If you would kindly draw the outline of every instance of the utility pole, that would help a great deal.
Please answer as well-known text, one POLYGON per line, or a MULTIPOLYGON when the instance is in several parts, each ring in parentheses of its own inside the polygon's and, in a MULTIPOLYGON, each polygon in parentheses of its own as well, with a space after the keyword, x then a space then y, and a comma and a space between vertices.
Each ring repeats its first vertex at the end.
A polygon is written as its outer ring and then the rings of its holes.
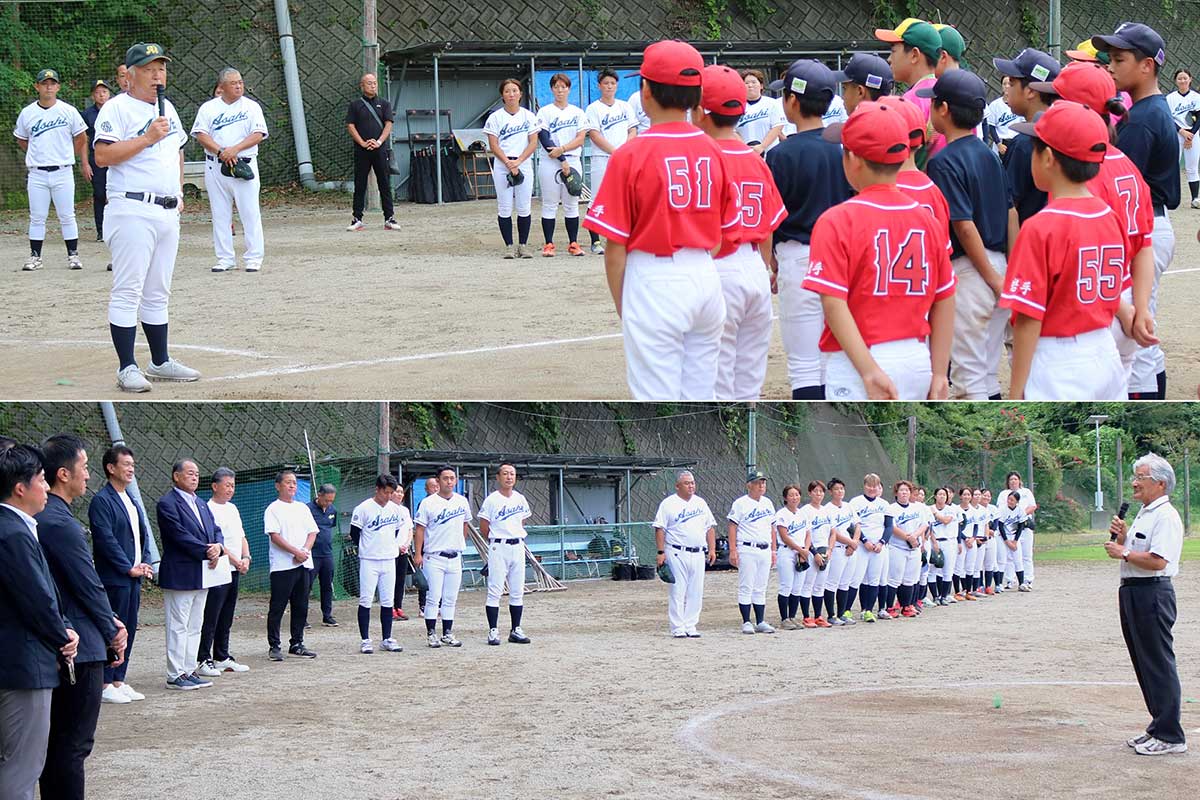
POLYGON ((907 446, 907 471, 906 476, 908 481, 915 481, 916 461, 916 434, 917 428, 915 416, 908 416, 907 446))
POLYGON ((1184 513, 1183 517, 1184 523, 1184 532, 1186 536, 1190 531, 1190 450, 1185 447, 1184 454, 1184 513))
MULTIPOLYGON (((375 74, 378 80, 377 70, 379 46, 377 36, 377 0, 363 0, 363 72, 375 74)), ((382 209, 378 194, 378 184, 375 178, 374 171, 370 170, 367 175, 366 200, 366 210, 373 211, 378 211, 382 209)), ((381 95, 390 100, 384 93, 385 88, 380 81, 378 89, 381 95)))
POLYGON ((377 471, 380 475, 389 473, 390 433, 390 402, 383 401, 378 404, 379 419, 377 447, 377 471))
POLYGON ((746 471, 748 476, 757 466, 757 449, 756 432, 757 414, 755 405, 751 404, 748 411, 747 424, 747 438, 746 471))
POLYGON ((1115 441, 1115 452, 1117 476, 1117 498, 1116 502, 1118 509, 1123 502, 1124 483, 1123 470, 1123 450, 1122 439, 1119 435, 1115 441))
POLYGON ((1061 29, 1062 13, 1061 0, 1049 0, 1048 19, 1048 52, 1057 60, 1061 60, 1061 29))
POLYGON ((1033 456, 1032 439, 1031 434, 1027 433, 1026 436, 1026 484, 1032 493, 1035 489, 1035 480, 1033 464, 1033 456))

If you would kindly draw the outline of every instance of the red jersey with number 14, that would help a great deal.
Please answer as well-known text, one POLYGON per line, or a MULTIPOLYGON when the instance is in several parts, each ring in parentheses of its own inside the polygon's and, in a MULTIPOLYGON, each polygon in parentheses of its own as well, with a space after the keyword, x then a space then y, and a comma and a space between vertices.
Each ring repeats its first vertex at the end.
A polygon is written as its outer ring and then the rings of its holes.
POLYGON ((786 217, 788 213, 775 183, 771 170, 760 156, 739 140, 716 140, 722 152, 726 178, 732 188, 735 204, 739 210, 737 224, 722 231, 722 246, 716 257, 723 258, 736 251, 741 244, 748 243, 757 244, 769 238, 786 217))
MULTIPOLYGON (((812 234, 809 269, 801 287, 845 300, 867 346, 883 342, 926 337, 930 334, 929 313, 935 301, 954 295, 956 280, 950 262, 946 236, 933 216, 913 199, 891 185, 876 185, 865 188, 859 195, 826 211, 817 221, 812 234)), ((820 339, 820 349, 826 353, 842 350, 827 323, 820 339)))
POLYGON ((1051 199, 1041 212, 1028 219, 1019 232, 1007 270, 999 305, 1019 314, 1042 320, 1041 337, 1069 337, 1108 327, 1118 309, 1122 287, 1128 279, 1130 240, 1122 221, 1104 201, 1096 197, 1051 199))
POLYGON ((737 225, 740 213, 725 175, 721 151, 716 142, 688 122, 673 122, 656 125, 620 147, 612 154, 598 196, 594 197, 584 221, 583 227, 631 250, 638 250, 658 256, 668 256, 683 248, 713 249, 721 242, 722 230, 737 225))

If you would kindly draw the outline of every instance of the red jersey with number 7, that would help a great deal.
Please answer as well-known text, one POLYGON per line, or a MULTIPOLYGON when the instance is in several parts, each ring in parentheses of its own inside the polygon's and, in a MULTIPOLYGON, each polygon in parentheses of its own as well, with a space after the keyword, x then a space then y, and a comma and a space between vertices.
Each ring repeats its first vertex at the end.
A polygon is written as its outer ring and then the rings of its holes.
POLYGON ((1153 208, 1150 197, 1150 190, 1139 170, 1119 149, 1110 145, 1096 177, 1087 183, 1087 188, 1092 194, 1105 201, 1123 223, 1130 240, 1129 257, 1131 261, 1136 254, 1150 245, 1154 222, 1153 208))
POLYGON ((658 124, 623 145, 612 154, 599 194, 592 200, 583 227, 631 250, 638 250, 658 256, 668 256, 683 248, 715 249, 721 241, 723 230, 737 226, 740 213, 725 175, 721 151, 715 141, 687 121, 658 124))
POLYGON ((1041 212, 1028 219, 1019 232, 1007 270, 999 305, 1019 314, 1042 320, 1041 337, 1069 337, 1108 327, 1119 306, 1121 289, 1128 279, 1130 240, 1122 221, 1104 201, 1096 197, 1051 199, 1041 212))
MULTIPOLYGON (((933 216, 917 202, 890 184, 865 187, 857 196, 826 211, 818 220, 812 233, 809 269, 801 287, 845 300, 867 346, 889 341, 927 337, 930 332, 929 313, 934 302, 954 295, 956 279, 950 263, 947 236, 933 216)), ((826 323, 819 345, 823 352, 839 352, 842 348, 826 323)))
POLYGON ((723 258, 734 252, 744 243, 758 244, 769 238, 786 217, 788 213, 775 183, 771 170, 760 156, 739 140, 716 140, 722 152, 726 179, 732 188, 735 204, 739 210, 737 224, 722 231, 722 246, 716 257, 723 258))

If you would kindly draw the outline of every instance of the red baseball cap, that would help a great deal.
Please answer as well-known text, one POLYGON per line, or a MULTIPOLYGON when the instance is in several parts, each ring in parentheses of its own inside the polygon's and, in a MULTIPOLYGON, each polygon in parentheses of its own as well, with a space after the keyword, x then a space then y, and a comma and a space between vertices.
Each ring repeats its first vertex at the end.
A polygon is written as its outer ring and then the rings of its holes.
POLYGON ((744 113, 747 101, 747 91, 744 81, 737 71, 726 65, 708 65, 702 70, 702 106, 707 112, 731 116, 739 116, 744 113))
POLYGON ((676 40, 663 40, 650 45, 645 49, 640 74, 645 79, 662 84, 680 86, 700 86, 702 82, 701 75, 704 68, 703 58, 693 46, 685 42, 676 40))
POLYGON ((1066 100, 1059 100, 1038 118, 1036 123, 1018 123, 1010 126, 1015 131, 1036 137, 1056 151, 1064 155, 1084 162, 1099 163, 1104 160, 1109 142, 1108 129, 1098 114, 1083 104, 1066 100))
POLYGON ((1113 78, 1106 69, 1099 69, 1093 64, 1085 62, 1072 62, 1064 67, 1052 83, 1030 83, 1030 89, 1055 94, 1065 100, 1083 104, 1099 114, 1105 114, 1108 102, 1117 97, 1117 88, 1113 78))
POLYGON ((926 122, 924 114, 918 105, 900 95, 887 95, 880 98, 876 103, 900 112, 909 127, 909 148, 919 147, 924 143, 926 135, 926 122))
POLYGON ((881 164, 901 164, 908 158, 911 137, 909 123, 904 113, 877 102, 862 102, 846 122, 832 124, 825 129, 822 138, 832 142, 840 142, 846 149, 864 159, 881 164))

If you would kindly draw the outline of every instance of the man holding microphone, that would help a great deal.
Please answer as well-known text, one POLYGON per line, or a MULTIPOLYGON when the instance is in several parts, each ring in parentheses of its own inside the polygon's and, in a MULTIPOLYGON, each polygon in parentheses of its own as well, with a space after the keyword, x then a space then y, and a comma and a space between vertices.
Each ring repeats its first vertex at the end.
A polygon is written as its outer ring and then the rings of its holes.
POLYGON ((1176 482, 1173 467, 1164 459, 1152 452, 1133 462, 1133 498, 1143 505, 1131 525, 1115 516, 1110 527, 1111 540, 1104 545, 1109 558, 1121 560, 1119 602, 1121 628, 1147 708, 1153 718, 1145 733, 1126 741, 1139 755, 1161 755, 1185 753, 1187 749, 1181 721, 1181 689, 1173 649, 1172 628, 1176 620, 1176 598, 1171 578, 1177 574, 1183 539, 1183 526, 1178 512, 1168 500, 1176 482))

